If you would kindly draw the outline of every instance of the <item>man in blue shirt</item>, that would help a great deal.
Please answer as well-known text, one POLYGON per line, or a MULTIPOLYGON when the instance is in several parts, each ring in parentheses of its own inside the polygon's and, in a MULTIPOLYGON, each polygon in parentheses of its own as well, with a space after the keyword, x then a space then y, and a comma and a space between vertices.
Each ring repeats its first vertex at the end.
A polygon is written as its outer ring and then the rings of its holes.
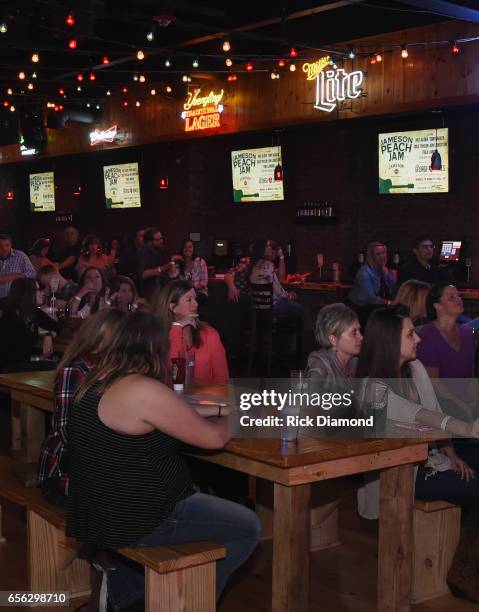
POLYGON ((25 277, 32 278, 36 278, 36 272, 28 257, 23 251, 17 250, 12 248, 12 238, 7 234, 0 234, 0 298, 4 298, 8 295, 11 283, 16 279, 25 277))

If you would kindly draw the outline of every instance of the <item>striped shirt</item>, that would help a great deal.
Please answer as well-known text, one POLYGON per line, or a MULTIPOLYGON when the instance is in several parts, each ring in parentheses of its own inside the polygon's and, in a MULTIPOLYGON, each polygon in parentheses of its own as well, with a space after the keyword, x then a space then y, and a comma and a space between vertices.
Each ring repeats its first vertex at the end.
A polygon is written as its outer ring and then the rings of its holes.
MULTIPOLYGON (((5 258, 0 258, 0 282, 2 277, 12 274, 22 274, 29 278, 36 278, 36 271, 29 258, 23 251, 11 249, 10 255, 5 258)), ((6 297, 9 293, 11 282, 5 283, 0 283, 0 298, 6 297)))
POLYGON ((117 433, 102 423, 98 416, 98 406, 101 398, 94 384, 71 412, 67 424, 69 448, 70 488, 68 500, 67 535, 83 543, 94 544, 99 548, 108 549, 136 544, 141 538, 154 531, 171 512, 179 501, 188 497, 194 492, 184 457, 179 454, 181 442, 158 430, 142 435, 128 435, 117 433))

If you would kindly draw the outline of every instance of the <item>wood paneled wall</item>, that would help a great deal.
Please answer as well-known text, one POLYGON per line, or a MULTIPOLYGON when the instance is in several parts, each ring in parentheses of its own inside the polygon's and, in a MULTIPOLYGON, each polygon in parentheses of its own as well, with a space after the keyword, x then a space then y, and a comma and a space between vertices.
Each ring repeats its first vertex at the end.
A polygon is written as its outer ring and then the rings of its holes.
MULTIPOLYGON (((42 156, 57 156, 91 151, 88 133, 95 127, 106 129, 115 123, 126 133, 126 139, 122 144, 100 145, 104 150, 172 140, 207 138, 223 134, 278 128, 290 125, 320 123, 344 119, 405 112, 479 102, 479 42, 462 45, 459 55, 452 55, 449 46, 411 46, 409 59, 402 59, 399 49, 385 54, 382 63, 371 66, 367 58, 344 61, 345 70, 358 69, 366 72, 364 87, 366 96, 353 101, 346 101, 343 109, 328 114, 313 108, 315 93, 315 81, 308 81, 301 68, 302 62, 297 62, 298 70, 292 74, 288 69, 282 71, 280 80, 271 80, 268 73, 240 73, 238 82, 214 81, 197 82, 206 90, 224 88, 227 94, 221 128, 206 131, 185 133, 181 114, 184 98, 179 90, 174 98, 159 95, 148 99, 138 108, 134 106, 135 95, 130 95, 130 105, 125 109, 122 104, 123 98, 114 98, 106 104, 101 121, 94 126, 73 124, 62 130, 48 130, 48 144, 42 156)), ((361 44, 367 52, 389 47, 392 43, 411 44, 420 41, 454 40, 458 38, 477 35, 477 25, 458 21, 451 21, 342 44, 341 49, 361 44)), ((0 147, 0 164, 22 160, 17 146, 0 147)), ((146 95, 152 84, 144 88, 146 95)))

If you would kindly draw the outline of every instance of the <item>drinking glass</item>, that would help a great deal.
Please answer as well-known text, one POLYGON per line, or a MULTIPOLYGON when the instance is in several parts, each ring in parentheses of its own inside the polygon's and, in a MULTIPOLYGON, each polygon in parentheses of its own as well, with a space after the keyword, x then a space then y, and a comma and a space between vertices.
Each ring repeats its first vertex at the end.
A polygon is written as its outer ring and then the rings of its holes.
POLYGON ((368 386, 365 399, 366 403, 366 417, 373 417, 373 426, 368 428, 368 432, 376 436, 383 435, 386 429, 387 413, 387 407, 388 389, 387 385, 379 381, 373 381, 368 386))

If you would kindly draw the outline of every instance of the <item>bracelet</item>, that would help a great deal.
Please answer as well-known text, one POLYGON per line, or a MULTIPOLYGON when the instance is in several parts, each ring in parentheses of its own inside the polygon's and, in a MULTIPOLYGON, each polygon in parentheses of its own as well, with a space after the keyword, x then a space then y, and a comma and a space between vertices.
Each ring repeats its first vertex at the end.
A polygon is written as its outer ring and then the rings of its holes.
POLYGON ((72 299, 78 300, 76 301, 81 302, 82 298, 77 295, 76 295, 72 297, 74 298, 72 299))
POLYGON ((221 405, 219 405, 218 408, 218 417, 221 417, 221 405))
POLYGON ((446 426, 448 422, 452 417, 451 415, 448 415, 444 417, 440 425, 440 429, 444 431, 446 431, 446 426))

